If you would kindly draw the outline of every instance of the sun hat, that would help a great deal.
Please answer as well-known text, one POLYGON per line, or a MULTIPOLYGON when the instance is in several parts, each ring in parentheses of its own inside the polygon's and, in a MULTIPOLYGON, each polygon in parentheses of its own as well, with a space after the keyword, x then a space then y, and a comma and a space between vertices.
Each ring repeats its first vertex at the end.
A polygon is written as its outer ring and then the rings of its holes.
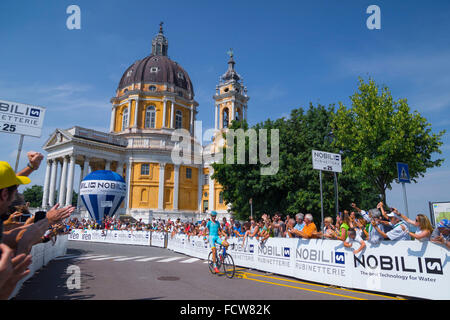
POLYGON ((31 181, 28 177, 24 176, 17 176, 12 168, 8 163, 4 161, 0 161, 0 189, 6 188, 14 185, 29 184, 31 181))

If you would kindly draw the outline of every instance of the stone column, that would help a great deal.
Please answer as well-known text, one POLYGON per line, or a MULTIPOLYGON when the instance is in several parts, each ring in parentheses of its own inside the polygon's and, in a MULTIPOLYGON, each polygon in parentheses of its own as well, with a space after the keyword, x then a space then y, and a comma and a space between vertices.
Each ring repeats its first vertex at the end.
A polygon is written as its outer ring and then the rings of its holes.
POLYGON ((193 135, 194 121, 194 106, 191 106, 190 115, 190 134, 193 135))
POLYGON ((245 104, 244 109, 244 119, 247 120, 247 107, 245 104))
POLYGON ((165 128, 166 126, 166 116, 167 110, 166 112, 167 108, 167 101, 165 98, 163 101, 163 119, 162 128, 165 128))
POLYGON ((73 188, 74 177, 75 163, 75 156, 72 154, 70 157, 70 162, 68 175, 67 184, 66 197, 66 201, 65 206, 68 206, 72 204, 73 188))
POLYGON ((170 124, 170 128, 174 128, 175 126, 174 127, 175 116, 174 101, 171 101, 171 115, 170 124))
POLYGON ((44 186, 42 202, 42 208, 44 208, 44 209, 48 207, 49 189, 50 182, 51 168, 51 160, 47 160, 46 172, 45 175, 44 186))
POLYGON ((78 188, 78 194, 77 205, 77 209, 78 211, 81 207, 82 205, 81 195, 80 194, 81 184, 84 177, 84 169, 85 165, 80 165, 80 176, 78 188))
POLYGON ((175 164, 174 167, 174 190, 173 207, 173 211, 178 210, 178 206, 179 188, 179 175, 180 165, 175 164))
POLYGON ((159 166, 159 180, 158 205, 158 209, 160 210, 164 210, 164 188, 165 168, 166 163, 160 163, 159 166))
POLYGON ((123 176, 123 164, 124 166, 123 162, 121 162, 119 161, 117 165, 117 167, 116 172, 121 176, 123 176))
POLYGON ((218 128, 218 110, 219 106, 217 103, 215 106, 215 129, 217 132, 218 128))
POLYGON ((55 203, 55 194, 56 188, 57 168, 57 163, 56 159, 52 159, 51 170, 50 186, 49 195, 49 200, 48 202, 50 207, 53 207, 55 203))
POLYGON ((232 99, 231 104, 232 104, 231 111, 231 117, 229 118, 230 122, 234 120, 235 120, 235 101, 236 100, 232 99))
POLYGON ((198 211, 201 212, 202 212, 202 202, 203 184, 203 168, 200 166, 198 169, 198 211))
POLYGON ((66 192, 67 176, 68 158, 65 156, 64 155, 63 161, 63 165, 61 175, 59 193, 59 198, 58 202, 62 208, 63 205, 64 207, 66 192))
POLYGON ((214 184, 214 179, 213 181, 212 176, 214 173, 214 169, 211 167, 209 167, 209 199, 208 203, 209 211, 211 211, 215 209, 214 184))
POLYGON ((111 114, 110 125, 110 132, 113 132, 114 131, 115 123, 116 108, 115 104, 112 108, 111 114))
POLYGON ((131 209, 130 203, 131 187, 132 164, 133 165, 131 158, 127 163, 126 183, 127 190, 126 194, 125 203, 125 209, 131 209))
POLYGON ((105 166, 105 170, 110 170, 111 165, 111 161, 110 160, 106 160, 105 166))
POLYGON ((89 171, 89 158, 85 156, 84 159, 83 169, 82 172, 82 176, 81 180, 85 178, 88 175, 89 171))
POLYGON ((134 121, 134 125, 133 127, 137 128, 138 126, 138 121, 139 105, 139 99, 136 99, 135 102, 135 110, 134 121))

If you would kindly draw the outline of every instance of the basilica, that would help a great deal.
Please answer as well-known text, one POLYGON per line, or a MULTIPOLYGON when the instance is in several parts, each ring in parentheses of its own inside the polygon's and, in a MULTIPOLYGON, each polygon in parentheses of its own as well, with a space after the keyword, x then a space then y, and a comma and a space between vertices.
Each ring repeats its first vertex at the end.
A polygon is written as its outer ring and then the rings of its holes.
MULTIPOLYGON (((47 162, 42 203, 43 208, 51 207, 56 203, 67 205, 72 204, 72 190, 77 190, 84 177, 92 171, 101 170, 112 170, 123 176, 127 186, 127 192, 125 200, 117 214, 129 215, 147 222, 154 218, 179 218, 183 220, 202 219, 209 212, 215 209, 220 215, 229 216, 232 212, 232 206, 224 202, 221 185, 212 179, 214 155, 222 144, 222 134, 234 120, 247 118, 247 103, 249 98, 241 77, 235 70, 235 63, 232 52, 229 52, 228 68, 221 77, 213 96, 215 112, 214 138, 210 144, 203 145, 195 139, 195 125, 199 104, 195 101, 194 89, 188 73, 179 64, 168 57, 168 40, 165 35, 161 23, 159 33, 152 39, 151 54, 135 62, 126 69, 120 80, 114 96, 111 100, 110 128, 108 133, 77 126, 66 129, 56 129, 42 147, 47 153, 47 162), (177 163, 173 161, 172 152, 177 144, 171 137, 176 129, 184 129, 188 132, 195 150, 200 150, 200 161, 185 163, 177 163), (79 177, 75 177, 75 166, 81 167, 79 177)), ((80 200, 77 206, 78 212, 82 217, 88 217, 87 212, 80 200)))

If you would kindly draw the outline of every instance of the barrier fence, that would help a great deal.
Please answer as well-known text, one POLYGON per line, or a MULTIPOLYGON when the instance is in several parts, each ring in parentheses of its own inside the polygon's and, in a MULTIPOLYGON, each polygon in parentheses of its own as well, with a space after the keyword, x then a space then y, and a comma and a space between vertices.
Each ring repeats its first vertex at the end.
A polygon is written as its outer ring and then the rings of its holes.
MULTIPOLYGON (((247 239, 244 244, 242 238, 232 238, 227 240, 230 244, 229 251, 238 266, 284 275, 304 280, 349 288, 430 299, 450 299, 450 285, 449 250, 441 246, 428 241, 386 241, 374 246, 366 242, 367 247, 355 256, 352 251, 358 248, 359 244, 353 244, 354 248, 345 248, 342 241, 315 239, 269 238, 263 245, 255 239, 247 239)), ((139 231, 85 230, 77 229, 69 233, 69 240, 130 244, 163 247, 186 255, 203 259, 207 259, 210 249, 209 243, 202 237, 177 234, 173 237, 161 232, 139 231)))
POLYGON ((66 254, 68 235, 67 234, 63 235, 58 235, 54 244, 51 240, 45 243, 40 243, 33 246, 31 250, 30 255, 32 255, 32 262, 29 267, 30 273, 24 278, 19 281, 16 286, 9 298, 10 299, 17 295, 24 282, 33 276, 35 272, 45 266, 53 259, 59 256, 62 256, 66 254))

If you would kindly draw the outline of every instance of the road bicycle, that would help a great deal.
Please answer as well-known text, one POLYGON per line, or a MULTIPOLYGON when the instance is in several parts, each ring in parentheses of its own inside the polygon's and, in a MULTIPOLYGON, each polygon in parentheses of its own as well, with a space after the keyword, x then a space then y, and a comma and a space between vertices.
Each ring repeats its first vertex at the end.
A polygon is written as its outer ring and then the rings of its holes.
MULTIPOLYGON (((220 245, 216 250, 216 264, 218 269, 223 269, 223 273, 230 279, 234 277, 236 269, 235 266, 234 261, 231 255, 227 253, 226 248, 220 245)), ((214 265, 213 258, 213 252, 211 251, 208 256, 208 263, 209 269, 212 274, 217 274, 215 273, 213 265, 214 265)))

